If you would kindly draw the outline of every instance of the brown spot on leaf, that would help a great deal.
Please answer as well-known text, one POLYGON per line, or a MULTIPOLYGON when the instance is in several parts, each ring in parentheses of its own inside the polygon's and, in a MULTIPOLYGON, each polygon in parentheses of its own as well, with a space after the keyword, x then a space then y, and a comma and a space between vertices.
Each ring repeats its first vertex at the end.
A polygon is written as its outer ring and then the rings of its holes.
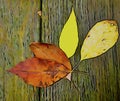
POLYGON ((103 49, 104 52, 106 49, 103 49))
POLYGON ((86 36, 89 38, 90 36, 91 35, 86 36))
POLYGON ((102 41, 105 41, 107 39, 102 39, 102 41))

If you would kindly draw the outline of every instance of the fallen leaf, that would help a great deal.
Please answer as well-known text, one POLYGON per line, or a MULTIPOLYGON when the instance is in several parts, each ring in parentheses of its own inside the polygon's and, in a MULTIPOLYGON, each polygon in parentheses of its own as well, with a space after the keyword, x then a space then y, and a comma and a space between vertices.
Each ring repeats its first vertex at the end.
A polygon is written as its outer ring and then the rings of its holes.
POLYGON ((116 22, 111 20, 104 20, 106 21, 97 22, 99 23, 95 24, 89 32, 86 38, 83 43, 81 50, 81 60, 82 60, 95 57, 100 55, 104 53, 113 46, 116 42, 118 38, 118 27, 116 22))
MULTIPOLYGON (((66 77, 67 79, 71 80, 71 74, 73 71, 69 60, 67 56, 70 56, 74 54, 76 48, 74 46, 74 51, 68 55, 66 50, 64 54, 64 48, 61 48, 61 49, 56 46, 52 44, 44 43, 34 42, 30 44, 30 49, 32 50, 35 55, 35 57, 31 58, 19 63, 14 67, 9 70, 8 71, 19 76, 21 78, 28 84, 39 87, 47 87, 53 84, 61 79, 66 77)), ((82 60, 98 56, 104 53, 105 52, 115 44, 118 38, 118 27, 115 21, 110 21, 106 20, 98 23, 90 30, 86 38, 83 43, 83 45, 81 51, 81 60, 82 60)), ((72 50, 70 49, 72 48, 68 47, 69 50, 72 50)), ((73 45, 75 44, 70 44, 73 45)), ((76 43, 75 45, 77 45, 76 43)))
POLYGON ((30 84, 34 86, 41 87, 45 87, 49 86, 53 84, 59 80, 67 76, 71 71, 72 70, 70 62, 66 55, 61 49, 56 46, 52 44, 42 43, 36 42, 34 42, 30 44, 30 47, 33 52, 35 55, 35 57, 31 58, 17 64, 16 66, 9 70, 8 71, 19 76, 20 77, 28 84, 30 84))
POLYGON ((52 60, 64 65, 70 70, 72 69, 71 66, 70 62, 68 58, 64 52, 58 47, 52 44, 45 43, 33 42, 30 44, 30 48, 37 58, 44 59, 52 60))
POLYGON ((65 52, 68 58, 72 56, 72 54, 73 56, 75 52, 78 45, 78 32, 76 18, 73 8, 72 10, 68 20, 67 21, 64 26, 60 35, 59 44, 60 48, 65 52))
POLYGON ((28 59, 22 62, 21 62, 14 67, 9 70, 8 71, 19 76, 21 78, 28 84, 30 84, 34 86, 41 87, 45 87, 49 86, 53 84, 59 80, 65 77, 66 76, 70 73, 71 69, 70 69, 64 65, 59 63, 55 61, 45 59, 41 59, 34 57, 29 59, 28 59))

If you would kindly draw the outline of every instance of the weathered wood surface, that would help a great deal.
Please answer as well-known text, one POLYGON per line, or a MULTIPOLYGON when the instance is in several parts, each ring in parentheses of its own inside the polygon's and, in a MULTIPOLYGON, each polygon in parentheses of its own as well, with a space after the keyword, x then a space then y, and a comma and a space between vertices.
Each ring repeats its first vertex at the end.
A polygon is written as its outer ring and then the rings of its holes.
POLYGON ((10 68, 19 62, 23 60, 28 57, 32 56, 28 46, 30 42, 39 40, 43 42, 54 43, 58 46, 60 33, 70 13, 72 5, 74 7, 77 18, 77 20, 79 31, 79 45, 74 57, 70 59, 73 66, 79 61, 80 55, 80 49, 83 41, 87 33, 92 26, 97 22, 101 20, 108 19, 115 19, 120 26, 120 5, 119 7, 120 1, 118 0, 42 0, 42 33, 38 34, 41 32, 39 21, 39 17, 36 14, 39 9, 40 5, 40 1, 36 0, 27 0, 29 1, 21 0, 0 0, 0 52, 1 50, 0 57, 0 101, 119 101, 120 99, 120 40, 118 40, 117 44, 111 49, 106 53, 96 58, 87 60, 82 62, 77 70, 88 72, 88 75, 80 72, 74 72, 72 76, 72 80, 77 87, 76 89, 72 83, 65 79, 63 79, 51 86, 47 88, 34 89, 34 88, 26 84, 20 79, 18 77, 6 72, 6 69, 10 68))
POLYGON ((0 101, 38 101, 39 96, 35 89, 31 86, 26 85, 23 81, 16 76, 15 76, 10 73, 6 72, 6 70, 10 68, 19 62, 23 60, 28 57, 32 56, 32 54, 30 50, 29 51, 29 46, 30 42, 39 40, 39 17, 37 14, 38 9, 39 11, 40 4, 38 0, 0 0, 0 52, 1 50, 0 55, 0 101))
MULTIPOLYGON (((119 42, 111 49, 108 52, 101 56, 96 58, 87 60, 82 62, 78 69, 81 71, 85 71, 89 73, 87 74, 76 72, 72 74, 72 80, 75 84, 79 90, 79 92, 73 85, 73 84, 68 81, 64 79, 63 79, 52 86, 46 89, 42 92, 41 91, 41 96, 45 95, 44 98, 41 98, 41 101, 46 101, 44 100, 51 101, 119 101, 120 99, 120 39, 119 42)), ((119 7, 120 1, 118 0, 44 0, 42 6, 43 6, 42 17, 42 26, 42 41, 45 42, 53 43, 57 45, 58 45, 60 33, 70 13, 70 11, 73 4, 77 18, 77 20, 79 31, 79 45, 76 53, 74 57, 71 58, 71 62, 73 66, 79 61, 80 53, 80 49, 83 41, 87 33, 93 25, 97 22, 101 20, 108 19, 115 19, 118 23, 120 26, 120 5, 119 7)))

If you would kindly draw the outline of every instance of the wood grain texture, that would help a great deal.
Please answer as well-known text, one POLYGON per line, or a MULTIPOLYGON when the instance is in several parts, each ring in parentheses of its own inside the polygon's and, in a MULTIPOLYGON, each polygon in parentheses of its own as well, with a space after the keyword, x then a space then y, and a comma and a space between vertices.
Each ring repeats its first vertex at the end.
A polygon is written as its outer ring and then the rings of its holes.
MULTIPOLYGON (((116 101, 120 100, 120 41, 119 39, 117 43, 114 47, 104 54, 96 58, 87 60, 82 62, 78 68, 77 72, 74 72, 72 76, 72 80, 77 87, 77 89, 72 85, 74 84, 64 79, 61 80, 52 86, 47 88, 48 89, 41 89, 41 101, 94 101, 116 101), (88 73, 86 74, 85 74, 78 71, 84 71, 88 73)), ((79 45, 74 57, 71 58, 71 62, 73 66, 79 61, 80 55, 80 49, 84 39, 86 35, 92 26, 97 22, 106 19, 113 19, 117 21, 119 26, 120 17, 119 19, 120 13, 119 0, 72 0, 60 0, 44 0, 42 6, 43 6, 42 17, 42 42, 54 43, 54 44, 58 45, 60 33, 70 13, 70 11, 73 4, 77 18, 77 20, 79 31, 79 45)))
POLYGON ((38 95, 37 90, 35 89, 31 86, 29 86, 16 76, 10 73, 6 72, 7 69, 12 67, 18 63, 19 62, 31 56, 32 56, 32 54, 29 48, 29 44, 34 40, 34 41, 39 39, 39 15, 38 17, 37 12, 39 9, 40 5, 38 0, 30 0, 26 1, 22 0, 0 0, 0 52, 0 77, 0 101, 38 101, 39 96, 38 95))
POLYGON ((40 88, 39 90, 30 86, 26 84, 20 79, 18 77, 6 72, 7 69, 13 66, 22 60, 28 57, 33 56, 29 49, 28 44, 33 41, 37 41, 39 40, 43 42, 53 43, 58 45, 59 41, 60 33, 65 23, 69 16, 72 6, 74 7, 77 18, 78 27, 79 31, 79 45, 75 54, 74 57, 70 58, 71 62, 73 66, 79 61, 80 55, 80 49, 84 39, 87 33, 94 24, 99 21, 106 19, 115 19, 120 26, 120 5, 119 7, 120 1, 118 0, 42 0, 42 31, 39 27, 39 20, 41 21, 40 17, 36 14, 40 7, 40 1, 36 0, 27 0, 29 1, 21 0, 0 0, 0 58, 0 101, 119 101, 120 99, 120 38, 116 45, 106 53, 96 58, 83 61, 78 68, 77 71, 72 74, 72 82, 65 79, 59 81, 53 85, 47 88, 40 88), (84 71, 88 73, 83 73, 78 71, 84 71), (76 86, 75 88, 74 83, 76 86), (43 36, 38 36, 41 35, 43 36))

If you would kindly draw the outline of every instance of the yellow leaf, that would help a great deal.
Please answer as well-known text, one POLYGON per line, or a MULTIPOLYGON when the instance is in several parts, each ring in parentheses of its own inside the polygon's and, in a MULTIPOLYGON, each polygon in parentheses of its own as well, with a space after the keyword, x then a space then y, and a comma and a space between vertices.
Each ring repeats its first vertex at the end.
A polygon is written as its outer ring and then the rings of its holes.
POLYGON ((78 43, 78 33, 76 19, 73 8, 70 15, 70 16, 63 28, 63 30, 62 30, 60 38, 59 43, 60 48, 65 52, 68 57, 70 57, 75 53, 78 43))
POLYGON ((99 22, 98 23, 94 25, 92 29, 91 29, 86 37, 86 38, 83 43, 83 45, 81 51, 81 60, 82 60, 95 57, 100 55, 107 51, 110 48, 115 44, 118 38, 118 27, 116 22, 111 20, 109 21, 110 20, 107 20, 99 22))

